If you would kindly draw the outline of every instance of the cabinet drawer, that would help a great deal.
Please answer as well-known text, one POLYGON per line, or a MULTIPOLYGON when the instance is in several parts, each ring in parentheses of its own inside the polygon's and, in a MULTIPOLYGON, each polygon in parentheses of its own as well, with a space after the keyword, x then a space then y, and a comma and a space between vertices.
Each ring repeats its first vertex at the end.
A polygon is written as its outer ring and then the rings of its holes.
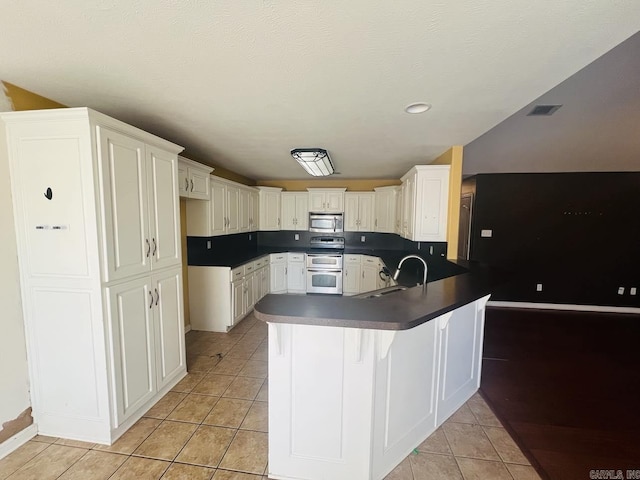
POLYGON ((288 261, 291 262, 304 262, 305 260, 305 254, 303 253, 288 253, 288 261))
POLYGON ((244 269, 245 275, 250 273, 254 271, 255 269, 255 262, 251 262, 244 265, 244 269))
POLYGON ((376 264, 378 263, 378 259, 377 257, 363 256, 362 259, 363 264, 369 264, 371 265, 376 264))
POLYGON ((281 253, 277 254, 270 254, 269 258, 270 262, 270 263, 279 262, 286 262, 287 258, 287 254, 285 253, 281 253))
POLYGON ((245 274, 245 265, 241 266, 231 270, 231 282, 236 281, 242 278, 245 274))
POLYGON ((347 263, 358 263, 358 265, 361 261, 361 255, 344 255, 344 262, 347 263))
POLYGON ((269 257, 262 257, 254 262, 256 270, 260 268, 261 268, 269 263, 268 258, 269 257))

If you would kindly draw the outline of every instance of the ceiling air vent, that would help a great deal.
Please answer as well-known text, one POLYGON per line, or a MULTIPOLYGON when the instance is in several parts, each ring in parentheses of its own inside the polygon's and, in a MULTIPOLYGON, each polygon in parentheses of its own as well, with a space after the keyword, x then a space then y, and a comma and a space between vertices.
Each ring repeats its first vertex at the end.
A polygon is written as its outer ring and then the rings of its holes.
POLYGON ((526 115, 531 116, 549 116, 556 112, 562 105, 537 105, 526 115))

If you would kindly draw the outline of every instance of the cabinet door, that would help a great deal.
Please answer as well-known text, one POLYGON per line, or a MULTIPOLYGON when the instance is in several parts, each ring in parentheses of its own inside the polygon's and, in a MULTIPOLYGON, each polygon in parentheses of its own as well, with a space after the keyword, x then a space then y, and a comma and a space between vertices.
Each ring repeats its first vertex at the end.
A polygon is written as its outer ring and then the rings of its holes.
POLYGON ((157 389, 156 378, 155 333, 153 327, 153 311, 155 300, 148 277, 106 288, 109 301, 109 310, 108 319, 112 340, 112 355, 116 401, 116 427, 120 424, 153 397, 157 389))
POLYGON ((189 198, 189 189, 190 187, 188 175, 188 167, 185 165, 180 163, 178 166, 178 185, 179 193, 180 197, 184 197, 189 198))
POLYGON ((308 194, 309 207, 309 211, 314 213, 321 212, 326 212, 326 197, 325 192, 313 192, 313 191, 308 194))
MULTIPOLYGON (((286 260, 277 260, 279 261, 270 264, 270 287, 269 292, 274 294, 281 293, 286 293, 287 289, 287 267, 286 260)), ((286 254, 282 254, 283 259, 286 259, 286 254)))
POLYGON ((189 168, 189 197, 193 199, 210 200, 210 177, 209 173, 193 168, 189 168))
POLYGON ((269 291, 270 268, 269 266, 265 266, 261 271, 261 292, 260 299, 264 297, 269 291))
POLYGON ((256 300, 256 272, 253 272, 245 277, 245 284, 246 312, 251 310, 255 304, 256 300))
POLYGON ((103 182, 103 193, 104 241, 107 252, 106 282, 148 272, 151 267, 151 240, 149 236, 148 215, 147 176, 146 168, 145 143, 102 127, 98 125, 97 130, 99 141, 99 159, 103 182))
POLYGON ((292 293, 306 293, 306 270, 304 262, 289 262, 287 266, 287 292, 292 293))
POLYGON ((244 290, 245 286, 243 279, 232 282, 232 325, 234 325, 244 317, 245 311, 245 297, 244 290))
POLYGON ((344 196, 344 231, 358 231, 359 219, 359 195, 354 193, 346 193, 344 196))
POLYGON ((276 231, 280 230, 281 216, 280 210, 281 208, 281 196, 280 192, 261 191, 259 198, 260 220, 259 230, 264 231, 276 231))
POLYGON ((183 311, 182 278, 181 269, 177 268, 153 277, 152 281, 154 298, 154 322, 156 342, 157 390, 161 389, 177 375, 185 370, 184 316, 183 311))
POLYGON ((296 198, 295 209, 295 229, 300 231, 304 231, 308 230, 308 226, 309 208, 308 209, 309 196, 306 194, 297 194, 295 198, 296 198))
POLYGON ((374 231, 384 233, 394 233, 396 226, 395 218, 396 212, 396 201, 395 190, 387 189, 375 192, 374 221, 374 231))
POLYGON ((250 200, 251 206, 249 224, 250 222, 250 231, 257 231, 259 228, 258 223, 259 225, 259 196, 258 192, 253 192, 253 190, 250 194, 250 200))
POLYGON ((343 282, 343 294, 355 294, 360 293, 361 267, 360 263, 344 263, 343 282))
POLYGON ((362 292, 372 291, 377 289, 377 282, 379 270, 378 269, 377 262, 374 257, 363 256, 362 271, 362 279, 360 287, 362 292), (367 261, 371 259, 371 262, 367 261))
POLYGON ((417 176, 416 191, 415 231, 414 241, 446 241, 447 227, 448 202, 449 180, 449 171, 444 169, 432 170, 434 171, 420 171, 417 176))
POLYGON ((344 210, 344 192, 326 192, 326 206, 325 210, 329 213, 342 213, 344 210))
POLYGON ((281 201, 282 219, 282 223, 281 230, 296 230, 295 220, 296 216, 296 194, 290 193, 282 193, 281 201))
POLYGON ((227 191, 226 200, 227 226, 226 233, 231 234, 240 232, 240 220, 241 202, 239 192, 239 188, 231 185, 226 185, 226 193, 227 191))
POLYGON ((374 194, 370 193, 359 194, 359 205, 358 210, 359 222, 358 227, 359 231, 363 231, 372 232, 374 229, 374 194))
POLYGON ((415 177, 410 177, 405 180, 403 190, 403 232, 402 236, 408 239, 413 239, 414 227, 415 197, 414 193, 415 191, 415 177))
POLYGON ((177 176, 177 156, 153 147, 147 146, 147 165, 149 181, 148 187, 149 195, 149 225, 151 248, 152 268, 161 268, 181 265, 180 220, 180 211, 177 176))
POLYGON ((438 424, 442 423, 453 413, 479 388, 482 354, 482 347, 484 324, 484 310, 488 296, 442 316, 438 318, 438 338, 440 357, 440 381, 438 390, 437 407, 438 424))
POLYGON ((394 233, 399 234, 397 235, 402 235, 403 219, 404 197, 404 187, 399 187, 396 193, 395 221, 395 226, 394 233))
POLYGON ((248 232, 250 229, 250 221, 249 223, 251 206, 250 201, 250 191, 243 189, 239 189, 239 232, 248 232))
POLYGON ((211 217, 210 221, 211 229, 210 235, 214 236, 218 235, 222 235, 226 233, 227 219, 227 211, 226 207, 227 203, 227 189, 226 185, 215 181, 210 181, 210 188, 211 192, 210 199, 210 213, 211 217))

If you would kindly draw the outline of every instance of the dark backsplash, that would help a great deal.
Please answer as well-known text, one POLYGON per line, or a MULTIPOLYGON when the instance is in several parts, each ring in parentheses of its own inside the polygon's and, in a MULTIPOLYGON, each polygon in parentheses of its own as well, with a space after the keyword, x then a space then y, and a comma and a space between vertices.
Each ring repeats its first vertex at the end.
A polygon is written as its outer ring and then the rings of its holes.
MULTIPOLYGON (((193 264, 198 264, 200 259, 212 254, 219 255, 223 252, 234 257, 237 253, 255 251, 262 247, 293 248, 310 248, 310 238, 314 236, 328 236, 326 235, 304 231, 297 232, 293 231, 255 232, 230 235, 207 237, 187 237, 188 263, 193 264), (211 242, 211 248, 207 248, 207 242, 211 242), (299 234, 299 239, 295 240, 295 234, 299 234)), ((352 248, 378 250, 393 250, 411 252, 423 252, 433 248, 433 256, 446 257, 447 242, 414 242, 404 239, 397 234, 366 232, 345 232, 334 236, 343 236, 345 240, 345 248, 352 248), (364 236, 365 242, 361 241, 364 236)))

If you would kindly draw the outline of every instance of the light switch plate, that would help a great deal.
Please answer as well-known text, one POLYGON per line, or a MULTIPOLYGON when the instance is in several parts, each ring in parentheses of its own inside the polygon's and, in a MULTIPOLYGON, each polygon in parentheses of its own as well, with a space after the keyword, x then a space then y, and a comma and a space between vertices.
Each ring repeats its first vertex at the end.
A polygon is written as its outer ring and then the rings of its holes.
POLYGON ((294 240, 297 240, 295 241, 299 240, 299 234, 297 233, 295 234, 294 235, 294 240))
POLYGON ((360 238, 361 242, 362 242, 364 243, 366 239, 364 235, 363 234, 360 238))
POLYGON ((620 295, 624 295, 625 288, 623 287, 619 287, 618 290, 618 294, 620 295))
POLYGON ((536 286, 536 291, 541 292, 543 289, 543 284, 541 283, 537 283, 536 286))
POLYGON ((211 249, 211 240, 207 240, 207 249, 211 249))

